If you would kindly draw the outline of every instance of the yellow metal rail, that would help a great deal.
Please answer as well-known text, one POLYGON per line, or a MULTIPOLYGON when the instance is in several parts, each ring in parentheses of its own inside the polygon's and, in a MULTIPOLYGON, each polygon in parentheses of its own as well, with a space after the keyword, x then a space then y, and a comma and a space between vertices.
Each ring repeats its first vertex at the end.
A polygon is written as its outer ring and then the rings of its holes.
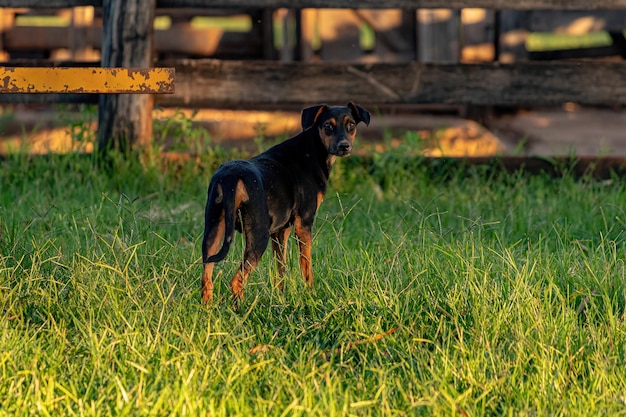
POLYGON ((33 67, 0 67, 0 93, 96 93, 100 94, 141 93, 166 94, 174 93, 174 68, 138 68, 62 67, 49 68, 33 67))

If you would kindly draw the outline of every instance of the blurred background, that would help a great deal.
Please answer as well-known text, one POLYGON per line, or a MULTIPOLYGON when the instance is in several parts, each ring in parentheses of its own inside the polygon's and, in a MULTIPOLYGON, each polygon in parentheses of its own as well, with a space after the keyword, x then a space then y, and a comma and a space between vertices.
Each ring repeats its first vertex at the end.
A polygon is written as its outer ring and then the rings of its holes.
MULTIPOLYGON (((268 100, 243 83, 235 97, 245 96, 245 100, 226 100, 216 84, 229 79, 227 72, 207 76, 218 80, 203 82, 203 67, 226 61, 241 62, 252 75, 258 64, 259 80, 249 80, 262 86, 268 76, 267 62, 311 64, 310 90, 324 97, 324 72, 315 68, 320 63, 343 65, 345 79, 363 76, 362 91, 353 93, 329 86, 329 97, 355 99, 375 113, 371 128, 361 130, 361 152, 380 152, 409 143, 417 153, 429 156, 557 155, 597 156, 626 156, 626 117, 622 111, 626 74, 620 71, 626 54, 626 10, 617 3, 613 10, 563 10, 553 1, 535 1, 541 8, 533 11, 521 2, 511 2, 512 9, 471 8, 475 1, 455 1, 467 8, 389 9, 346 9, 353 1, 330 1, 335 8, 297 8, 248 7, 246 1, 230 2, 240 7, 218 8, 209 0, 157 2, 154 12, 152 66, 175 66, 177 92, 171 96, 155 96, 153 141, 164 150, 197 152, 216 144, 255 151, 261 141, 273 142, 290 136, 299 130, 299 110, 308 104, 306 98, 289 98, 286 91, 303 88, 300 83, 275 89, 273 100, 268 100), (485 72, 467 76, 472 85, 466 92, 449 80, 448 74, 465 74, 467 66, 482 65, 485 72), (568 79, 570 65, 593 63, 592 70, 581 77, 568 79), (389 64, 396 81, 375 74, 379 64, 389 64), (413 74, 402 75, 412 62, 425 65, 416 79, 413 74), (525 76, 532 76, 534 86, 528 87, 525 76), (423 93, 422 85, 432 85, 423 93)), ((0 59, 5 66, 101 66, 104 13, 96 1, 62 1, 3 2, 8 5, 27 4, 38 7, 0 7, 0 59)), ((97 127, 97 95, 22 95, 4 94, 0 96, 0 154, 26 148, 33 153, 93 151, 97 127)), ((298 1, 303 7, 316 2, 298 1)))

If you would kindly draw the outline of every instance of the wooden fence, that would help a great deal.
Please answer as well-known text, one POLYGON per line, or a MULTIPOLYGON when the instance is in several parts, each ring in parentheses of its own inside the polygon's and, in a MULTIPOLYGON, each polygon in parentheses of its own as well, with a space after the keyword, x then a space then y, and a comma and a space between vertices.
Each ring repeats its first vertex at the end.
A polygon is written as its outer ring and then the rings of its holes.
MULTIPOLYGON (((212 8, 292 8, 296 9, 311 8, 347 8, 380 9, 403 9, 436 8, 444 7, 453 9, 470 8, 527 10, 552 10, 556 9, 569 10, 579 10, 626 9, 626 0, 481 0, 341 0, 157 0, 156 7, 182 8, 187 7, 212 8)), ((0 0, 0 7, 61 8, 93 5, 91 6, 102 7, 103 0, 0 0)))
MULTIPOLYGON (((343 102, 352 99, 368 104, 436 103, 489 105, 550 104, 570 101, 591 104, 626 104, 626 62, 517 62, 509 64, 498 62, 475 64, 406 62, 384 63, 324 63, 233 60, 184 60, 158 62, 156 66, 171 66, 176 68, 176 91, 174 95, 157 97, 156 102, 163 105, 199 107, 204 106, 237 108, 271 104, 306 105, 319 101, 343 102)), ((357 0, 155 0, 145 1, 154 8, 195 8, 260 10, 326 8, 382 9, 395 8, 413 12, 417 9, 446 7, 451 9, 482 8, 497 10, 626 10, 626 0, 357 0)), ((0 0, 0 7, 30 7, 61 8, 91 5, 99 7, 118 2, 87 0, 0 0)), ((31 101, 48 102, 60 98, 49 96, 22 96, 0 95, 0 102, 31 101)), ((146 24, 136 32, 141 34, 135 41, 154 37, 150 25, 146 24)), ((136 46, 128 45, 125 53, 137 52, 136 46)), ((104 33, 113 29, 104 22, 104 33)), ((271 35, 266 25, 264 34, 271 35)), ((153 49, 152 42, 143 43, 153 49)), ((71 101, 72 95, 63 97, 71 101)))

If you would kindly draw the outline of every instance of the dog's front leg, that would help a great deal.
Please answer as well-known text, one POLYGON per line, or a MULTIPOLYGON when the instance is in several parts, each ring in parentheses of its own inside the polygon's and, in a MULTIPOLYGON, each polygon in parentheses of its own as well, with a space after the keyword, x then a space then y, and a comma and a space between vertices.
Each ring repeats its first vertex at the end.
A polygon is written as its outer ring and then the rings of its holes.
POLYGON ((302 275, 307 286, 312 288, 314 284, 311 253, 312 245, 312 221, 305 221, 302 217, 297 216, 294 224, 295 234, 298 240, 299 252, 299 259, 302 275))

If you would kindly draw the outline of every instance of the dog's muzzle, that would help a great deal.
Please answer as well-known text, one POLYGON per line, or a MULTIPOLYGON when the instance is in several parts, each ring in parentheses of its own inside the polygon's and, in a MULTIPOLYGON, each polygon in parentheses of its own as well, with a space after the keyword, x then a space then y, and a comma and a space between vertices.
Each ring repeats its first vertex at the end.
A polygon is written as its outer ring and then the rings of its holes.
POLYGON ((339 156, 348 156, 351 152, 352 148, 352 144, 348 141, 340 141, 336 146, 335 152, 330 152, 333 154, 339 156))

